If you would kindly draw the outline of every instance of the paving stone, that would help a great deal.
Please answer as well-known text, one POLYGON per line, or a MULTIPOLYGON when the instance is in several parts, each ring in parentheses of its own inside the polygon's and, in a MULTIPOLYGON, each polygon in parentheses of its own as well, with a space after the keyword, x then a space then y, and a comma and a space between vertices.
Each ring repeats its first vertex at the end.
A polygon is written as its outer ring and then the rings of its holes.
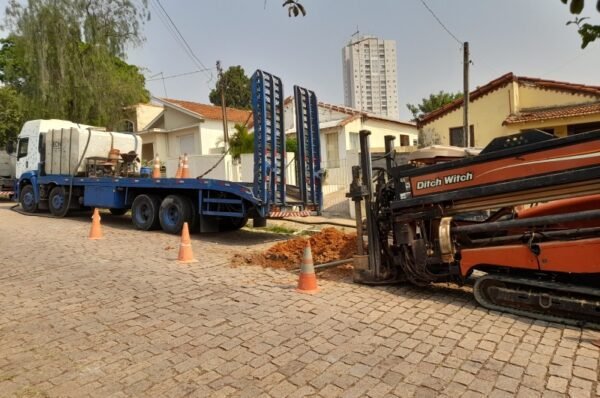
POLYGON ((516 395, 517 398, 536 398, 541 397, 541 393, 538 391, 529 388, 524 386, 520 386, 518 391, 516 395))
POLYGON ((548 380, 547 385, 546 384, 547 389, 561 393, 565 393, 567 390, 568 381, 567 379, 555 376, 551 376, 548 380))
POLYGON ((497 378, 495 386, 499 389, 510 392, 515 394, 518 389, 519 385, 519 381, 520 380, 509 377, 501 375, 497 378))
POLYGON ((176 236, 124 228, 116 218, 103 217, 105 238, 102 242, 86 241, 88 216, 59 219, 24 217, 8 210, 8 205, 0 202, 0 263, 3 267, 0 282, 0 395, 43 396, 207 396, 266 397, 270 396, 369 397, 413 396, 466 397, 498 396, 539 397, 600 395, 598 376, 600 351, 589 343, 595 332, 488 311, 477 306, 466 287, 450 291, 407 286, 375 288, 328 280, 318 295, 306 296, 292 292, 297 279, 286 271, 249 267, 228 267, 232 252, 253 250, 255 237, 248 231, 225 236, 192 236, 193 249, 202 255, 202 263, 182 266, 173 261, 174 253, 164 248, 178 245, 176 236), (38 242, 40 250, 32 251, 22 236, 38 242), (16 225, 21 234, 13 234, 16 225))

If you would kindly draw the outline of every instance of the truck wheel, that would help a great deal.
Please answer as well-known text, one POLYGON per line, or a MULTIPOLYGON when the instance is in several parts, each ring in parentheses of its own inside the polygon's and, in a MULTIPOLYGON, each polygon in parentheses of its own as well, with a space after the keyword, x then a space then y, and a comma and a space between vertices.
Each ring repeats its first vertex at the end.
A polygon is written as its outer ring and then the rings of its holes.
POLYGON ((22 187, 20 191, 19 200, 21 207, 25 212, 30 213, 35 213, 38 209, 38 205, 35 200, 34 190, 32 185, 27 185, 22 187))
POLYGON ((111 214, 117 216, 121 216, 125 214, 128 210, 129 209, 123 208, 110 208, 109 210, 111 214))
POLYGON ((51 214, 58 217, 62 217, 66 215, 66 207, 68 207, 67 201, 68 199, 68 195, 65 190, 62 186, 55 186, 50 192, 48 199, 48 204, 49 210, 51 214))
POLYGON ((131 214, 132 222, 137 229, 144 230, 154 230, 159 228, 159 218, 160 198, 155 195, 149 195, 143 194, 137 196, 132 203, 131 214))
POLYGON ((179 233, 182 230, 184 222, 188 222, 190 225, 194 222, 192 215, 192 208, 190 200, 186 197, 178 195, 169 195, 161 202, 159 213, 160 224, 163 230, 168 233, 175 234, 179 233))

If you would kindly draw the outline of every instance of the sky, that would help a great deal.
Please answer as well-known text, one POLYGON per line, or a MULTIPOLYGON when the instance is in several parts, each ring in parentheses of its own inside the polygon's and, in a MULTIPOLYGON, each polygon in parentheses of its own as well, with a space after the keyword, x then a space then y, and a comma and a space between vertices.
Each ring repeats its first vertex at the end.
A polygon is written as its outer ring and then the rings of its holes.
MULTIPOLYGON (((194 62, 175 39, 159 16, 157 0, 148 0, 151 18, 144 26, 145 41, 141 46, 129 49, 126 61, 142 67, 148 79, 147 87, 153 95, 209 103, 208 96, 216 81, 215 62, 220 60, 225 69, 233 65, 241 65, 249 77, 258 68, 283 78, 285 96, 292 95, 293 84, 297 84, 313 90, 321 101, 343 105, 343 88, 341 50, 355 32, 395 40, 397 44, 398 94, 401 120, 410 118, 406 103, 419 103, 422 98, 439 91, 462 91, 462 49, 459 42, 469 41, 471 54, 470 85, 472 90, 506 73, 600 86, 600 42, 591 43, 585 50, 580 49, 580 39, 575 27, 565 25, 573 17, 560 0, 423 0, 457 39, 448 34, 419 0, 301 0, 307 11, 307 17, 289 18, 280 0, 159 0, 190 46, 199 61, 194 62), (162 80, 156 77, 177 75, 198 71, 200 63, 210 70, 162 80)), ((591 17, 590 22, 600 24, 600 14, 595 9, 595 1, 588 0, 583 14, 591 17)), ((0 8, 4 10, 7 0, 0 0, 0 8)))

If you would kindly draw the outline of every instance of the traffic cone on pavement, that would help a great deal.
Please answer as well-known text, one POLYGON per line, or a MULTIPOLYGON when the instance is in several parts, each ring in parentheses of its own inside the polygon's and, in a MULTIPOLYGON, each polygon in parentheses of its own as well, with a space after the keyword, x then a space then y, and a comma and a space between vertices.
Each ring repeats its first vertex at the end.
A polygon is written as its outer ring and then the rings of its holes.
POLYGON ((179 156, 178 167, 175 176, 175 178, 181 178, 182 176, 183 164, 183 160, 181 156, 179 156))
POLYGON ((95 240, 102 239, 103 235, 102 234, 100 222, 101 218, 99 214, 99 212, 97 208, 95 208, 94 211, 92 218, 92 224, 89 235, 89 239, 91 240, 95 240))
POLYGON ((310 294, 318 292, 317 280, 315 274, 311 248, 310 241, 307 241, 307 244, 304 250, 303 258, 299 277, 298 286, 296 291, 303 293, 308 293, 310 294))
POLYGON ((157 153, 154 160, 154 166, 152 176, 152 178, 157 179, 161 178, 160 163, 159 157, 157 153))
POLYGON ((192 250, 191 241, 189 233, 188 223, 186 221, 183 226, 180 247, 178 258, 178 261, 182 263, 191 263, 196 261, 194 258, 192 250))
POLYGON ((189 167, 188 156, 186 152, 184 155, 183 161, 183 165, 182 169, 181 178, 190 178, 190 174, 189 167))

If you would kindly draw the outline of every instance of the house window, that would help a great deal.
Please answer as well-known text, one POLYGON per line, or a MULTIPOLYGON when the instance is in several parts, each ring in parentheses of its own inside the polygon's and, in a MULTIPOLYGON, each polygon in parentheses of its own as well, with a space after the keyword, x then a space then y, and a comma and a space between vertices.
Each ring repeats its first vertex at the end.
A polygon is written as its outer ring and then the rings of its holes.
POLYGON ((349 133, 350 148, 348 149, 352 150, 359 151, 360 144, 359 139, 359 133, 355 133, 351 132, 352 133, 349 133))
POLYGON ((133 132, 135 131, 135 127, 133 122, 129 120, 125 120, 123 121, 123 125, 122 127, 124 132, 133 132))
POLYGON ((405 146, 410 146, 410 138, 409 136, 405 134, 401 134, 400 137, 400 146, 404 147, 405 146))
POLYGON ((179 144, 180 154, 188 153, 189 154, 194 154, 195 152, 195 146, 194 137, 193 133, 188 135, 183 135, 178 137, 179 139, 179 144))
POLYGON ((326 150, 327 164, 329 168, 335 168, 339 167, 339 152, 338 133, 325 134, 326 142, 326 150))
POLYGON ((469 144, 471 145, 467 145, 464 141, 463 132, 463 127, 455 127, 449 129, 450 143, 451 146, 465 147, 468 146, 474 146, 475 140, 474 129, 474 125, 470 125, 469 132, 469 144))
POLYGON ((142 160, 146 161, 150 161, 155 158, 153 157, 155 156, 153 143, 143 143, 142 146, 142 160))
POLYGON ((594 122, 592 123, 588 123, 578 124, 568 125, 567 127, 567 131, 568 135, 572 135, 591 131, 600 129, 600 122, 594 122))

